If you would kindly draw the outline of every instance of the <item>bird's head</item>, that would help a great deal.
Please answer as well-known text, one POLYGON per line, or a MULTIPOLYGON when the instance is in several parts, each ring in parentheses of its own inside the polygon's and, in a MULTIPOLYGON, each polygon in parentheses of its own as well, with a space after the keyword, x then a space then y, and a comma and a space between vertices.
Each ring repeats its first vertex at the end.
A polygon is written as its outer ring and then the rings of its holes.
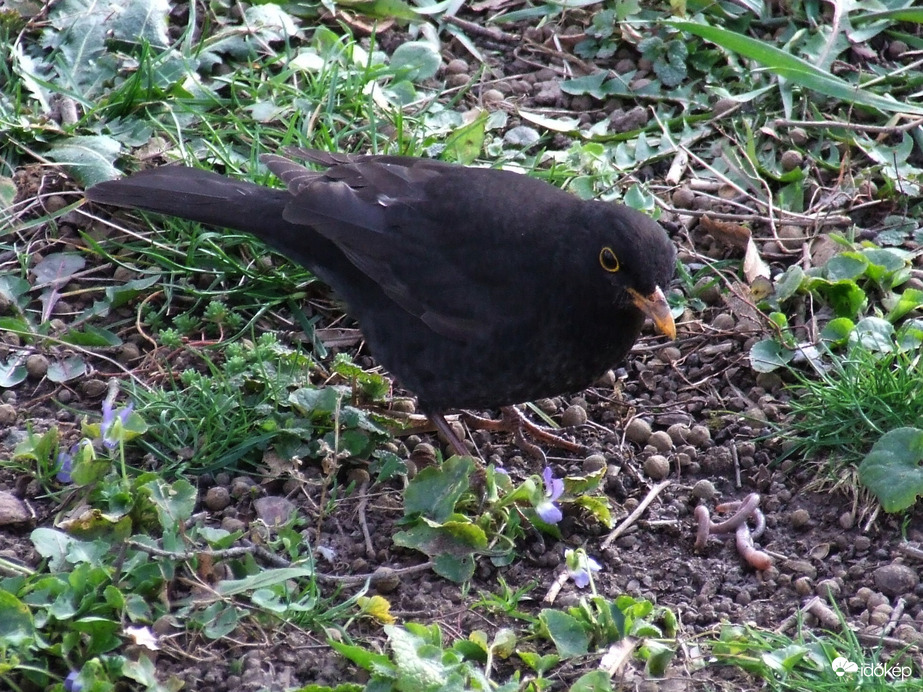
POLYGON ((676 250, 663 228, 651 218, 633 209, 619 205, 606 204, 594 249, 597 255, 593 270, 602 273, 613 287, 623 303, 631 303, 652 320, 659 331, 673 340, 676 335, 675 324, 664 293, 674 275, 676 250))

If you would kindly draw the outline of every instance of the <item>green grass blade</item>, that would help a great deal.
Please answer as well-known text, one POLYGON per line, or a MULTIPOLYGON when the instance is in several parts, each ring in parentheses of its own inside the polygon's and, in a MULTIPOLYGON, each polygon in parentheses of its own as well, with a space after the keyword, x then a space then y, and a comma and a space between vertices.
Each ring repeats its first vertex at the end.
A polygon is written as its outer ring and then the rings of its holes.
POLYGON ((803 59, 760 41, 726 29, 685 21, 668 21, 669 26, 694 34, 727 50, 756 61, 778 76, 817 92, 850 103, 866 106, 888 112, 897 112, 923 116, 923 106, 904 103, 866 91, 820 69, 803 59))

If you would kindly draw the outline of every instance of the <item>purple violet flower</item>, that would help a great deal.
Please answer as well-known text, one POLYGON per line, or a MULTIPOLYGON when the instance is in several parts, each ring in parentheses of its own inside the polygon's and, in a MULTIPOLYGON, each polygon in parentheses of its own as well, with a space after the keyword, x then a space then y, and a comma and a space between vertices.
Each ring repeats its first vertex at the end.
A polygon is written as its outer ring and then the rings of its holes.
POLYGON ((73 458, 72 454, 63 450, 59 452, 57 459, 57 469, 56 478, 59 482, 67 484, 72 482, 72 475, 73 458))
POLYGON ((572 579, 577 587, 582 588, 586 587, 590 582, 592 572, 597 572, 601 570, 601 565, 594 559, 590 557, 582 549, 575 551, 568 550, 565 556, 565 560, 570 578, 572 579))
POLYGON ((118 446, 119 440, 119 436, 110 436, 110 432, 117 419, 121 424, 116 432, 120 434, 122 426, 124 427, 133 409, 133 405, 131 402, 126 406, 116 415, 112 402, 107 399, 102 404, 103 417, 100 427, 100 434, 104 446, 109 449, 113 449, 118 446))
POLYGON ((555 502, 563 493, 564 488, 563 480, 553 477, 551 468, 546 466, 542 474, 545 492, 545 499, 535 507, 536 512, 541 519, 548 524, 556 524, 561 521, 563 516, 561 510, 555 502))

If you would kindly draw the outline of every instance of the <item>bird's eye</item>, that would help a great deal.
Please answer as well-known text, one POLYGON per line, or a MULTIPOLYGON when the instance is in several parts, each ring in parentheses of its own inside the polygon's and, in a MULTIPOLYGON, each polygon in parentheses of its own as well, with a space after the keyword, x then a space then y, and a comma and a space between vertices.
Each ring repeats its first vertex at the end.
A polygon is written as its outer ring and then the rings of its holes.
POLYGON ((618 258, 614 251, 609 247, 605 245, 600 252, 599 257, 599 263, 604 270, 611 273, 618 272, 620 268, 620 263, 618 258))

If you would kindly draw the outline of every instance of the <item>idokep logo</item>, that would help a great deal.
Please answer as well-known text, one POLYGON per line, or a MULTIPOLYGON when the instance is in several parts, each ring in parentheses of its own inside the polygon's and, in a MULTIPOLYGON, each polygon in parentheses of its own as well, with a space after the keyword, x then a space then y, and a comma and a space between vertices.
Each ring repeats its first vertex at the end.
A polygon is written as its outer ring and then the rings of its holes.
POLYGON ((832 661, 832 669, 839 678, 848 673, 856 673, 858 670, 858 664, 854 663, 843 657, 838 657, 832 661))
POLYGON ((897 666, 885 667, 882 663, 860 665, 841 656, 834 659, 831 664, 833 670, 838 677, 857 674, 860 679, 886 678, 906 680, 910 678, 913 672, 911 666, 897 666))

